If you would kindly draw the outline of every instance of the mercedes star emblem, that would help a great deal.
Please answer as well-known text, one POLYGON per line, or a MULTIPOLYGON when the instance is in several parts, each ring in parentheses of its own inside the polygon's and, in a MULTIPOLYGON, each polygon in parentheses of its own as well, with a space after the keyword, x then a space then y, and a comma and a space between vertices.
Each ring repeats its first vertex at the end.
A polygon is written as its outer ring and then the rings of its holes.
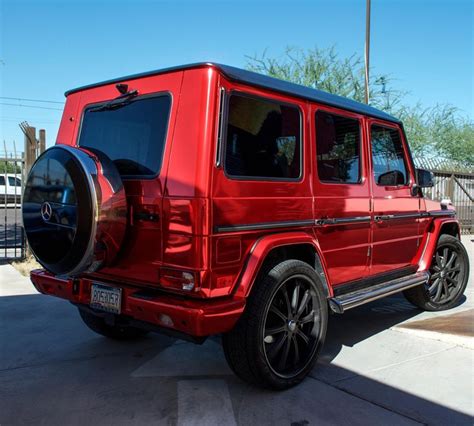
POLYGON ((49 202, 44 202, 41 207, 41 216, 44 221, 47 222, 51 219, 52 215, 52 208, 49 202))

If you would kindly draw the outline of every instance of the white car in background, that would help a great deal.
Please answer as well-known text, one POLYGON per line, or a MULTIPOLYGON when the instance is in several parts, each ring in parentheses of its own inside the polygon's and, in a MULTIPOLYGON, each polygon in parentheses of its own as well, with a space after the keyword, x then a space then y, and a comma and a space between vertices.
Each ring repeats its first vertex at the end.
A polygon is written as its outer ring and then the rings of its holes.
POLYGON ((5 173, 0 175, 0 202, 6 203, 20 202, 21 196, 21 179, 19 175, 5 173))

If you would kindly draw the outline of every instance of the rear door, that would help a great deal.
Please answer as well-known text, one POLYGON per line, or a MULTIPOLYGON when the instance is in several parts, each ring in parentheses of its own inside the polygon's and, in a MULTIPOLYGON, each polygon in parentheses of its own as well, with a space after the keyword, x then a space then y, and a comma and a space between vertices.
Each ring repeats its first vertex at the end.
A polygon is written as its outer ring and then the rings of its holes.
POLYGON ((109 275, 115 280, 118 276, 128 282, 159 283, 158 266, 162 259, 162 218, 162 207, 167 168, 173 137, 174 123, 176 119, 179 96, 183 73, 179 72, 126 81, 130 90, 138 90, 138 95, 123 105, 111 108, 104 107, 107 101, 113 99, 120 95, 115 84, 94 88, 81 93, 81 102, 83 109, 81 124, 77 137, 78 145, 84 148, 105 153, 114 163, 121 175, 127 196, 129 223, 120 258, 114 267, 105 268, 100 271, 101 276, 109 275))
MULTIPOLYGON (((304 154, 305 116, 305 102, 244 86, 228 86, 226 114, 219 166, 214 169, 213 184, 213 205, 212 216, 214 232, 213 244, 214 260, 213 269, 215 273, 237 274, 241 267, 241 259, 246 257, 257 239, 266 234, 285 232, 289 230, 312 230, 312 201, 309 156, 304 154)), ((213 294, 226 294, 229 283, 217 284, 213 294)))
POLYGON ((393 272, 399 270, 409 269, 412 261, 416 254, 419 244, 419 220, 420 214, 419 197, 412 194, 412 188, 415 183, 414 172, 408 153, 405 139, 401 129, 396 125, 375 120, 368 120, 368 132, 370 140, 371 160, 372 169, 370 178, 372 187, 372 212, 373 216, 372 235, 373 244, 370 271, 370 275, 393 272))
POLYGON ((316 161, 314 178, 314 206, 315 232, 325 259, 331 285, 337 285, 365 277, 368 273, 370 226, 370 212, 369 183, 367 177, 366 147, 364 143, 362 116, 333 108, 315 107, 312 112, 313 146, 316 161))

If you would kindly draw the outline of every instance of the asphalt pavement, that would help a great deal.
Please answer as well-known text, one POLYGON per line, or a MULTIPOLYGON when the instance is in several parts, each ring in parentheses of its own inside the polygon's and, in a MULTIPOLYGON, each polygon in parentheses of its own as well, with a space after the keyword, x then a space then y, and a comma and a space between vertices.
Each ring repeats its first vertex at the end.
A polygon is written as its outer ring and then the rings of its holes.
MULTIPOLYGON (((192 425, 370 425, 375 424, 402 425, 406 424, 473 425, 473 382, 474 358, 472 329, 474 301, 472 272, 465 300, 455 309, 441 313, 424 313, 413 307, 400 296, 390 297, 352 310, 343 315, 331 315, 325 348, 320 360, 310 376, 301 385, 283 392, 262 391, 244 383, 234 376, 226 365, 218 337, 209 339, 201 346, 154 334, 135 342, 114 342, 95 334, 82 324, 75 307, 63 300, 37 294, 29 281, 8 264, 0 265, 0 425, 121 425, 125 424, 192 425)), ((474 270, 474 236, 462 238, 470 253, 471 265, 474 270)))

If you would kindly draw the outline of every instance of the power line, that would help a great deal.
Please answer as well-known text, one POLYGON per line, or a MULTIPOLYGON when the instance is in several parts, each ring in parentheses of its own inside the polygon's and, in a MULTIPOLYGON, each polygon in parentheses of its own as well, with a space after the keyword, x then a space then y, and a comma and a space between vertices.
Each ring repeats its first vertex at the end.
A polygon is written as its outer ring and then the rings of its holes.
MULTIPOLYGON (((4 122, 5 123, 9 122, 16 123, 17 123, 23 119, 24 118, 19 118, 17 119, 0 117, 0 123, 4 122)), ((58 121, 44 120, 40 119, 36 119, 33 121, 40 123, 42 124, 40 125, 47 124, 58 124, 60 123, 59 119, 58 121)))
MULTIPOLYGON (((21 121, 24 120, 24 116, 20 116, 4 115, 0 115, 0 120, 3 119, 13 119, 21 121)), ((29 116, 29 119, 32 120, 36 121, 37 120, 41 120, 45 117, 33 116, 29 116)))
POLYGON ((6 97, 0 96, 0 99, 15 100, 19 101, 36 102, 47 103, 60 104, 64 104, 64 102, 55 101, 47 100, 34 99, 22 98, 10 97, 6 97))
POLYGON ((39 106, 27 105, 10 103, 6 103, 0 102, 0 105, 12 106, 19 107, 33 108, 40 109, 52 110, 63 111, 63 109, 59 108, 55 108, 39 106))

